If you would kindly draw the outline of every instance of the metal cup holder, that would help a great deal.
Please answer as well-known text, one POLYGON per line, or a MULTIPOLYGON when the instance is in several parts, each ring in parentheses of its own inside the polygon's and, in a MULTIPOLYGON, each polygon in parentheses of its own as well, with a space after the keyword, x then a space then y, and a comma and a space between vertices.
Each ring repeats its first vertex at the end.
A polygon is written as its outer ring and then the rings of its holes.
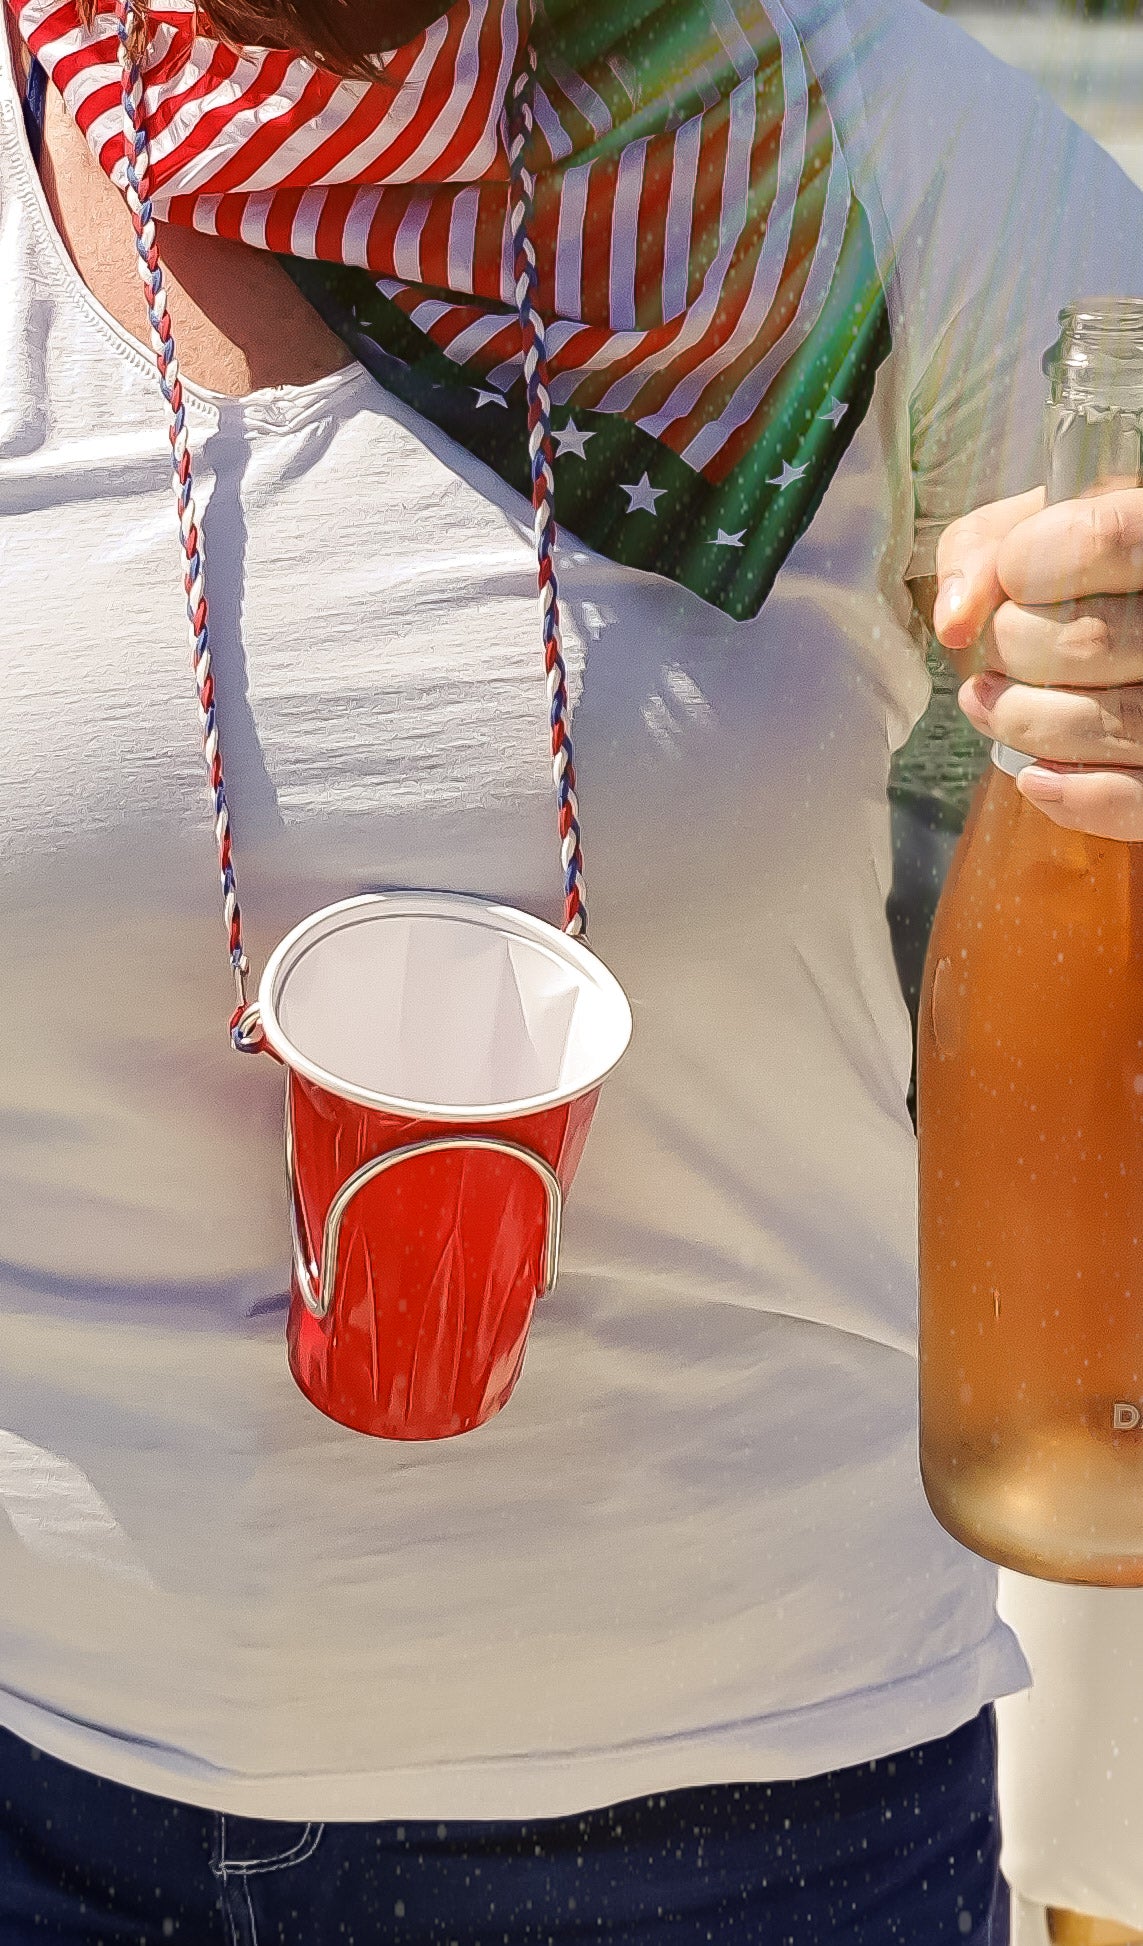
POLYGON ((381 1154, 360 1166, 342 1185, 331 1202, 323 1228, 320 1269, 308 1243, 304 1213, 300 1205, 295 1166, 295 1147, 291 1101, 287 1090, 285 1141, 294 1268, 300 1293, 308 1310, 319 1320, 328 1315, 334 1296, 340 1232, 347 1208, 363 1188, 389 1170, 420 1156, 459 1150, 473 1150, 506 1156, 528 1167, 545 1186, 547 1217, 539 1296, 548 1295, 556 1282, 562 1223, 563 1192, 555 1172, 545 1160, 527 1148, 494 1135, 460 1134, 431 1137, 381 1154))

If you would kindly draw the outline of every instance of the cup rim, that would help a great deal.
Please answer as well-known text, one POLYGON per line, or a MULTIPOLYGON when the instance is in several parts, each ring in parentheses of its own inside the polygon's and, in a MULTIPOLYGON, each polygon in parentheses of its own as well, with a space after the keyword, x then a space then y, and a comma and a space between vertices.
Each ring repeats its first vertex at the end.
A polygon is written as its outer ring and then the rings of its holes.
POLYGON ((379 892, 354 896, 319 909, 305 918, 284 937, 268 959, 259 984, 257 1004, 266 1041, 290 1071, 298 1073, 337 1098, 395 1115, 442 1123, 483 1124, 515 1120, 577 1100, 597 1089, 619 1062, 629 1045, 633 1024, 629 1001, 616 977, 584 943, 518 908, 464 894, 437 892, 379 892), (382 916, 401 917, 418 915, 474 924, 535 943, 577 969, 606 1001, 613 1031, 606 1064, 584 1082, 531 1097, 475 1107, 423 1102, 386 1094, 350 1082, 320 1067, 296 1047, 282 1027, 276 1008, 286 979, 305 953, 329 933, 382 916))

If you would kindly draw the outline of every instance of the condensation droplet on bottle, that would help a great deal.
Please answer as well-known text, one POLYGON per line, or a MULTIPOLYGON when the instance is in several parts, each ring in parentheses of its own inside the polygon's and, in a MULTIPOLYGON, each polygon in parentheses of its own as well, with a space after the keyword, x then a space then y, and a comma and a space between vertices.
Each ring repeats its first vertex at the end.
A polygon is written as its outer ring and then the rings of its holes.
POLYGON ((958 996, 951 959, 943 956, 938 962, 934 975, 930 1007, 933 1032, 938 1049, 944 1056, 955 1056, 961 1049, 961 1024, 958 1009, 958 996))

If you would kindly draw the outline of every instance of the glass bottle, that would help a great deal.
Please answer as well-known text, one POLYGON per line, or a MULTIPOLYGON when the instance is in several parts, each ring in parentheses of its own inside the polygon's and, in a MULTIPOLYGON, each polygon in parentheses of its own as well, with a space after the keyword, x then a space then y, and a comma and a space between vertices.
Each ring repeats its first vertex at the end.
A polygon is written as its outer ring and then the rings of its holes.
MULTIPOLYGON (((1041 1579, 1100 1586, 1143 1586, 1143 846, 1067 831, 1019 794, 1014 775, 1031 758, 994 744, 950 868, 930 936, 919 1007, 917 1074, 919 1209, 921 1467, 928 1503, 947 1530, 978 1555, 1041 1579)), ((1143 482, 1143 302, 1090 300, 1060 313, 1061 337, 1043 361, 1050 383, 1045 442, 1047 498, 1056 501, 1143 482)))

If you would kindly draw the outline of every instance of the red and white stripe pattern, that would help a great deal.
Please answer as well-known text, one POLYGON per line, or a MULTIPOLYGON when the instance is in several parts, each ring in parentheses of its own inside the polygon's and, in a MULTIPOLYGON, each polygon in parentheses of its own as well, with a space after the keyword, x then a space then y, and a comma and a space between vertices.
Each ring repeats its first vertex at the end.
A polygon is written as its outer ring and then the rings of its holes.
MULTIPOLYGON (((697 0, 685 66, 655 100, 641 99, 634 69, 617 55, 599 57, 581 74, 541 50, 532 158, 537 190, 532 223, 554 403, 626 416, 714 481, 735 466, 754 437, 770 384, 817 322, 838 260, 852 200, 850 180, 822 92, 779 0, 697 0)), ((192 0, 157 0, 145 78, 156 216, 263 248, 363 267, 434 343, 480 382, 506 389, 520 378, 503 111, 521 40, 521 0, 458 0, 444 17, 387 60, 385 82, 340 81, 283 52, 229 49, 196 34, 192 0)), ((104 0, 92 31, 80 26, 72 0, 24 0, 18 22, 110 177, 121 182, 124 169, 113 0, 104 0)))

